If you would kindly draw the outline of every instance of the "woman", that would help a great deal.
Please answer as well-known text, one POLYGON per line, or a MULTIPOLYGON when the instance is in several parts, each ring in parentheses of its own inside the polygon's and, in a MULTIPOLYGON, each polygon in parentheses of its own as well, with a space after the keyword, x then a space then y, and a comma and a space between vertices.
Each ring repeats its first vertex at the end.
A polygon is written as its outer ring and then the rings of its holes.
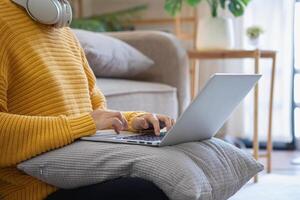
POLYGON ((0 199, 26 200, 32 199, 36 200, 45 199, 125 199, 167 199, 161 190, 151 183, 144 180, 127 178, 110 181, 105 183, 69 191, 59 189, 40 181, 17 170, 16 165, 21 162, 48 151, 68 145, 80 137, 92 135, 98 130, 106 129, 112 127, 118 132, 122 130, 136 131, 148 128, 151 123, 154 127, 155 133, 159 135, 159 120, 165 122, 168 130, 172 127, 172 121, 168 116, 158 115, 142 112, 122 112, 107 110, 104 95, 96 88, 95 78, 89 66, 81 47, 69 28, 56 28, 52 26, 38 23, 31 19, 24 9, 9 0, 0 0, 0 199))

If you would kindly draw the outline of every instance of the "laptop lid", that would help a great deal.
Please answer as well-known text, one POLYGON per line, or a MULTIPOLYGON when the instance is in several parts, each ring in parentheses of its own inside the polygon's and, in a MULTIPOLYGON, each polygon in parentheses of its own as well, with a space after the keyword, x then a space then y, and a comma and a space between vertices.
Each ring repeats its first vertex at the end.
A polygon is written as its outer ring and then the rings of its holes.
POLYGON ((262 75, 236 74, 215 74, 210 79, 202 90, 191 104, 177 121, 175 125, 162 140, 159 146, 174 145, 180 143, 196 141, 208 139, 214 136, 237 106, 245 97, 255 85, 262 75))

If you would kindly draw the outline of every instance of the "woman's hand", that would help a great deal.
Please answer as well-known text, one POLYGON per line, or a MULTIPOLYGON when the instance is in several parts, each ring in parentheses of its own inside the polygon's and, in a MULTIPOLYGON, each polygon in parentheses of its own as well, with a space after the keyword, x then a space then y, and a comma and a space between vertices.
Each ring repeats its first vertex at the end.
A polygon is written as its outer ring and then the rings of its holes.
POLYGON ((148 114, 141 115, 132 119, 132 128, 136 130, 141 130, 148 129, 150 124, 152 124, 154 128, 155 135, 159 136, 160 134, 160 128, 159 121, 163 121, 166 126, 167 130, 170 130, 173 125, 175 124, 175 120, 169 117, 170 116, 156 114, 146 113, 148 114))
POLYGON ((120 131, 129 129, 128 128, 128 123, 127 121, 121 112, 117 111, 109 110, 104 110, 98 109, 100 110, 96 110, 91 113, 92 118, 93 118, 96 125, 97 130, 111 129, 112 128, 119 134, 120 131))

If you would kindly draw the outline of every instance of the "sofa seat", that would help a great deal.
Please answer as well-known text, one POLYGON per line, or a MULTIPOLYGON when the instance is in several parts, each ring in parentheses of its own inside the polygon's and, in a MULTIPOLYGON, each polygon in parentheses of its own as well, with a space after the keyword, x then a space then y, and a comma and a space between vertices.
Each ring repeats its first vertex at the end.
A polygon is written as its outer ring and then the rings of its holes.
POLYGON ((109 109, 119 110, 124 111, 132 110, 133 111, 145 111, 155 113, 165 114, 177 119, 178 113, 178 105, 177 92, 176 88, 163 84, 157 83, 138 81, 118 79, 97 78, 97 85, 101 90, 105 96, 107 100, 107 104, 109 109))

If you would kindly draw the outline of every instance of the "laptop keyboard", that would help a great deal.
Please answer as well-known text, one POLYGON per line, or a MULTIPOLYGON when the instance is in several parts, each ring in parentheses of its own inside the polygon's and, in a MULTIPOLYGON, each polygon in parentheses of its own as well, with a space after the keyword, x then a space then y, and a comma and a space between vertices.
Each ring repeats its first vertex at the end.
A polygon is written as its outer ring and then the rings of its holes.
POLYGON ((162 140, 162 139, 165 135, 165 133, 161 133, 161 135, 160 136, 156 136, 152 134, 150 135, 151 134, 144 135, 130 136, 126 137, 122 137, 122 139, 136 140, 151 141, 158 141, 162 140))

